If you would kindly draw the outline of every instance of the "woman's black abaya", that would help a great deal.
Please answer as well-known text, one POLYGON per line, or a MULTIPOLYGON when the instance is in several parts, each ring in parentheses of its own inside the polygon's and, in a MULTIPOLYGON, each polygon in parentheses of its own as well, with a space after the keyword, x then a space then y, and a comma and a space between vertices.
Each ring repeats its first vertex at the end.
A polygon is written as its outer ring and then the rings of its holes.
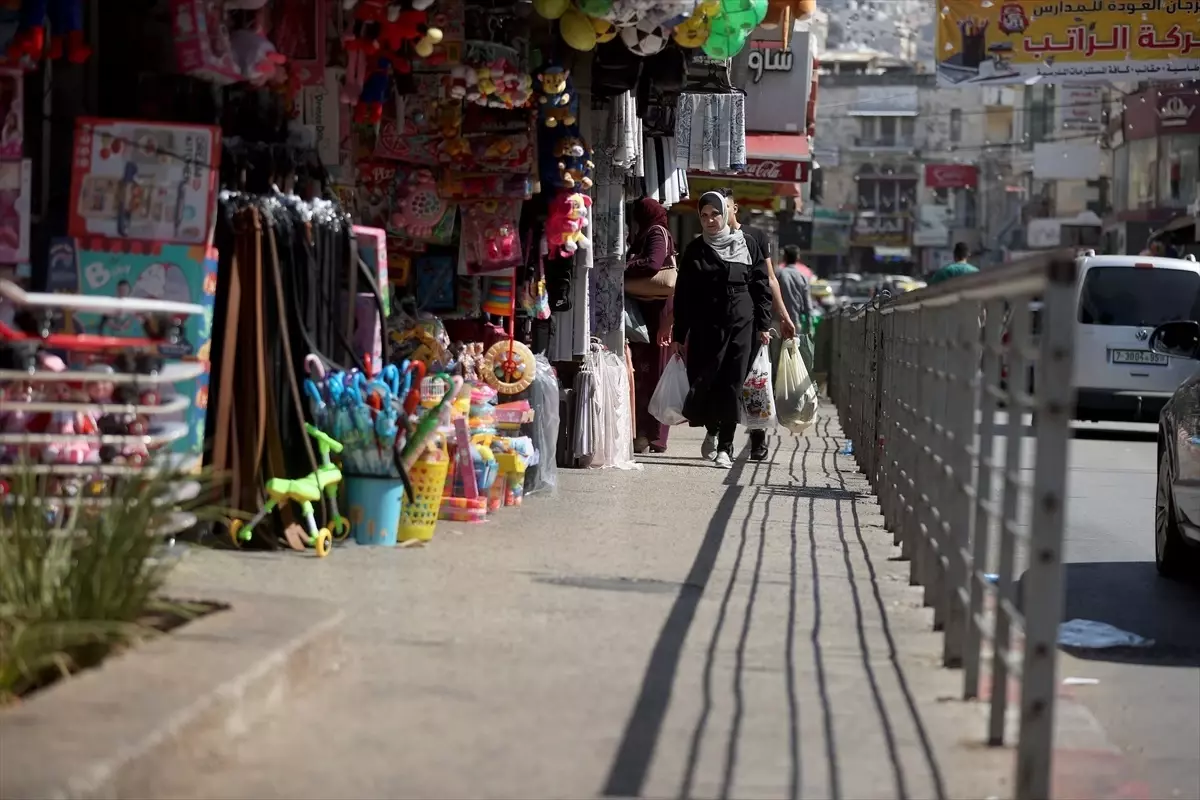
POLYGON ((757 333, 768 331, 771 321, 772 299, 765 259, 752 239, 747 241, 753 263, 749 265, 726 262, 700 237, 688 244, 680 260, 675 296, 674 341, 687 344, 687 367, 690 389, 683 412, 692 427, 703 426, 711 431, 720 430, 721 446, 730 446, 737 420, 741 388, 758 345, 757 333))

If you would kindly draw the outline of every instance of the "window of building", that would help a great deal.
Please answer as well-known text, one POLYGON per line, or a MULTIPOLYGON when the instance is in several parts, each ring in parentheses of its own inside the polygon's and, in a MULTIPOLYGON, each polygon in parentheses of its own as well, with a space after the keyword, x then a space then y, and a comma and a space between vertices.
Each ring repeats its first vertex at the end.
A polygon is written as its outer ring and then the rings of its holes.
POLYGON ((1159 169, 1156 163, 1158 158, 1158 139, 1152 138, 1132 141, 1127 144, 1129 163, 1129 209, 1153 208, 1158 202, 1158 183, 1159 169))
POLYGON ((912 143, 915 136, 915 117, 902 117, 900 120, 900 138, 906 143, 912 143))
POLYGON ((1165 137, 1160 140, 1161 153, 1159 160, 1159 195, 1161 206, 1183 208, 1200 198, 1200 135, 1174 135, 1165 137))
POLYGON ((960 142, 962 137, 962 110, 956 108, 951 110, 950 115, 950 142, 960 142))

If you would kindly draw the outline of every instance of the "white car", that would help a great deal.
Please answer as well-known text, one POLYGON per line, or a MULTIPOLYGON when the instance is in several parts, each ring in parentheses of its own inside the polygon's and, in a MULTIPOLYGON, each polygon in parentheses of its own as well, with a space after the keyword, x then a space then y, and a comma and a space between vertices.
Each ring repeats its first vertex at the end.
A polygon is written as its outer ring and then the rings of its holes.
POLYGON ((1193 256, 1180 259, 1117 255, 1098 255, 1089 250, 1078 258, 1079 278, 1077 289, 1076 342, 1074 381, 1077 393, 1076 419, 1091 421, 1103 420, 1156 422, 1162 409, 1178 386, 1195 373, 1195 362, 1151 351, 1149 339, 1156 326, 1179 320, 1200 320, 1200 265, 1193 256))

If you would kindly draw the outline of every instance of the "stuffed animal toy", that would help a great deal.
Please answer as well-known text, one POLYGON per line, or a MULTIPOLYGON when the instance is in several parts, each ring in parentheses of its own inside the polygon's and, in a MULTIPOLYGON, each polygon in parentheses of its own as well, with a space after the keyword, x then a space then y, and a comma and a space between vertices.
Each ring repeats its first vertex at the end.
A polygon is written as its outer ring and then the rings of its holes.
POLYGON ((555 155, 559 160, 557 165, 561 184, 569 189, 589 189, 594 184, 590 175, 594 165, 590 158, 591 152, 582 139, 572 136, 567 136, 559 140, 555 149, 555 155))
POLYGON ((7 50, 8 57, 16 62, 26 58, 36 62, 42 58, 46 49, 46 32, 45 25, 48 19, 52 33, 50 41, 49 56, 52 60, 65 57, 70 63, 79 64, 86 62, 93 52, 85 40, 83 29, 83 0, 22 0, 19 27, 7 50))
POLYGON ((569 71, 560 66, 548 66, 537 75, 538 91, 538 111, 539 119, 544 126, 553 128, 562 125, 567 126, 574 125, 577 120, 578 100, 574 95, 569 71))
POLYGON ((354 111, 354 123, 373 126, 379 124, 382 118, 383 103, 387 97, 389 83, 391 63, 389 59, 377 55, 374 60, 373 67, 363 83, 362 90, 354 111))
POLYGON ((434 47, 443 40, 443 32, 439 28, 428 25, 428 15, 424 10, 402 11, 395 19, 391 19, 381 24, 380 42, 383 47, 394 54, 393 61, 394 67, 400 72, 411 72, 412 68, 411 62, 402 55, 410 48, 420 59, 428 59, 433 55, 434 47))

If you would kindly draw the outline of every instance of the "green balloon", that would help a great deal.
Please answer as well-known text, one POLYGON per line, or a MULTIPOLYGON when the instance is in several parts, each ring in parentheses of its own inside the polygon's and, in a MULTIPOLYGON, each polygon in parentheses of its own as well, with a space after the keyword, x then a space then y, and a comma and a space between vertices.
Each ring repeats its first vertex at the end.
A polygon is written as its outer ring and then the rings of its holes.
POLYGON ((610 12, 613 4, 613 0, 579 0, 578 6, 580 11, 590 17, 598 18, 602 17, 610 12))
POLYGON ((751 9, 755 16, 755 28, 764 21, 768 12, 768 4, 767 0, 751 0, 751 9))
POLYGON ((719 16, 734 13, 734 14, 745 11, 751 8, 753 0, 721 0, 721 14, 719 16))
POLYGON ((723 60, 731 58, 744 48, 748 35, 727 27, 718 25, 719 20, 713 23, 713 27, 707 39, 702 46, 703 53, 714 59, 723 60))
POLYGON ((738 31, 747 36, 758 26, 758 20, 752 7, 742 11, 726 12, 713 19, 713 31, 721 29, 731 31, 738 31))

